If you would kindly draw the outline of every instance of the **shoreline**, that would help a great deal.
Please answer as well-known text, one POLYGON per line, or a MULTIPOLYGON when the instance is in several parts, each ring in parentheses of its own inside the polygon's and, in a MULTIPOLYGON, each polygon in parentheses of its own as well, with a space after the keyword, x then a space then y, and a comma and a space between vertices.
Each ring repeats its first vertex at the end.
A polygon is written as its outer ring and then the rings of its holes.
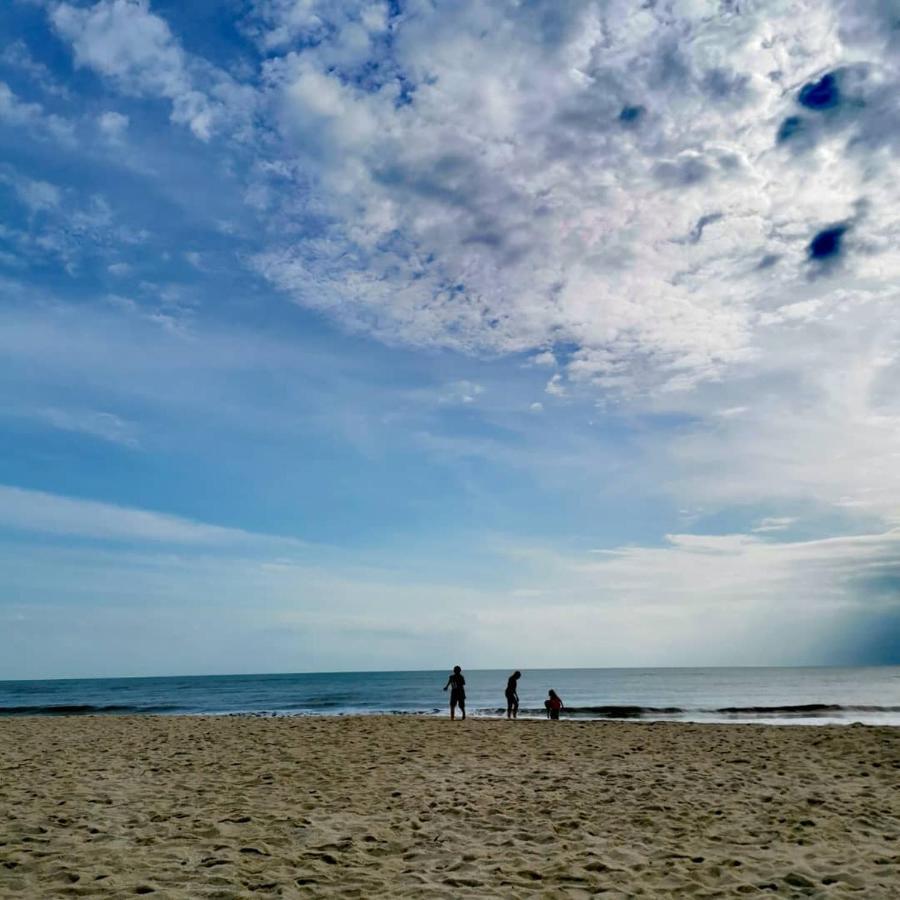
POLYGON ((49 896, 156 894, 162 897, 523 897, 539 896, 670 897, 812 896, 877 898, 896 896, 896 873, 900 864, 900 731, 891 727, 727 725, 668 722, 569 721, 505 723, 479 716, 455 722, 431 716, 146 716, 14 717, 0 722, 0 895, 49 896))
MULTIPOLYGON (((147 712, 117 711, 103 712, 99 710, 85 713, 57 712, 0 712, 0 722, 30 720, 76 721, 86 719, 94 720, 151 719, 228 719, 367 720, 377 719, 394 720, 450 721, 446 709, 439 712, 413 711, 376 711, 330 712, 324 713, 300 711, 147 712)), ((612 717, 608 716, 564 715, 557 722, 577 724, 605 724, 692 726, 714 727, 751 726, 766 728, 879 728, 900 729, 900 720, 893 722, 868 722, 850 718, 840 719, 823 717, 814 719, 800 715, 795 716, 785 715, 774 719, 734 718, 657 718, 637 716, 612 717)), ((505 715, 469 713, 465 722, 550 722, 545 715, 520 714, 517 719, 508 720, 505 715)), ((462 721, 457 717, 456 724, 462 721)))

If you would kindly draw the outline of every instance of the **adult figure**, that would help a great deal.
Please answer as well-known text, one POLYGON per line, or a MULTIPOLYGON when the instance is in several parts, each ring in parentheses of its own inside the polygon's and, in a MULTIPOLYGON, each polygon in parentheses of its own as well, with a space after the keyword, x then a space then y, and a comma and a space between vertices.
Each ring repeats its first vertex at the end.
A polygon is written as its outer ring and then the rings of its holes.
POLYGON ((457 665, 449 677, 447 683, 442 690, 446 691, 451 688, 450 699, 450 716, 451 720, 455 719, 455 715, 456 707, 459 706, 462 720, 466 719, 465 702, 465 680, 461 671, 461 667, 457 665))
POLYGON ((507 704, 507 719, 516 719, 519 705, 519 699, 517 691, 518 680, 521 678, 521 672, 517 670, 509 677, 506 688, 505 693, 507 704))

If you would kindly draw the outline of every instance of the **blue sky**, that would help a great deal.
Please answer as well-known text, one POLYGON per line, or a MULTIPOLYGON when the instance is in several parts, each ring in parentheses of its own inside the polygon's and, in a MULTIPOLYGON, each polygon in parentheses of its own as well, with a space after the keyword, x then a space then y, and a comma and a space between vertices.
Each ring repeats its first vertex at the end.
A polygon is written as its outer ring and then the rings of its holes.
POLYGON ((898 113, 900 9, 893 3, 665 3, 461 3, 286 0, 52 2, 13 0, 0 8, 0 584, 0 677, 492 666, 884 663, 900 661, 900 405, 898 113))

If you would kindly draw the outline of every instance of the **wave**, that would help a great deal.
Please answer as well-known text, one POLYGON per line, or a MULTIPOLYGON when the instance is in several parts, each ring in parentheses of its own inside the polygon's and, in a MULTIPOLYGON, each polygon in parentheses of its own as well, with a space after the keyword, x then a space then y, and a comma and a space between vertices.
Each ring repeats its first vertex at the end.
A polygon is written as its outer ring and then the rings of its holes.
MULTIPOLYGON (((615 719, 628 719, 663 716, 674 717, 685 715, 688 711, 678 707, 649 707, 630 705, 605 705, 601 706, 564 707, 562 714, 567 717, 602 718, 615 719)), ((545 708, 531 708, 519 707, 519 716, 546 716, 545 708)), ((506 707, 498 708, 476 709, 476 714, 489 716, 506 715, 506 707)))
POLYGON ((716 713, 728 715, 779 716, 800 716, 839 715, 858 712, 865 713, 885 713, 900 712, 900 706, 850 705, 812 703, 796 705, 772 706, 729 707, 715 709, 716 713))
POLYGON ((182 711, 183 707, 176 705, 131 705, 109 704, 104 705, 82 704, 51 704, 42 705, 0 706, 0 716, 33 715, 118 715, 160 713, 182 711))
MULTIPOLYGON (((900 706, 811 703, 807 704, 766 706, 760 705, 697 708, 644 706, 638 705, 598 705, 565 707, 561 717, 573 719, 616 720, 724 721, 733 720, 750 721, 762 719, 827 719, 850 720, 855 716, 886 715, 896 717, 900 712, 900 706)), ((41 704, 0 706, 0 717, 23 716, 60 716, 186 714, 253 716, 382 715, 405 716, 426 716, 443 714, 443 707, 405 708, 349 706, 323 699, 299 704, 284 705, 275 710, 246 707, 196 707, 174 704, 41 704)), ((506 707, 470 708, 471 715, 493 718, 506 717, 506 707)), ((547 714, 543 707, 520 707, 519 716, 523 718, 543 718, 547 714)))
MULTIPOLYGON (((883 714, 900 713, 900 706, 850 705, 812 703, 793 705, 693 708, 640 706, 636 705, 614 705, 565 707, 561 716, 571 718, 612 719, 666 719, 719 718, 816 718, 823 717, 846 718, 856 714, 883 714)), ((492 716, 506 716, 506 708, 497 707, 474 710, 477 715, 492 716)), ((525 717, 546 716, 544 708, 519 708, 519 715, 525 717)))

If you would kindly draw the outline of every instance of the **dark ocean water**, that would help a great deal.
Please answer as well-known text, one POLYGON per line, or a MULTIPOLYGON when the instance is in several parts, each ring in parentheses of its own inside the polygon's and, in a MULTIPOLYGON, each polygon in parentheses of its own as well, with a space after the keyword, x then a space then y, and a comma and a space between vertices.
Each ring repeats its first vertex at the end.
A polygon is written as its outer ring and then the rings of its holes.
MULTIPOLYGON (((862 723, 900 725, 900 667, 865 668, 562 669, 525 670, 519 685, 520 716, 542 716, 547 689, 553 687, 566 703, 563 718, 790 723, 862 723)), ((328 673, 22 681, 0 681, 0 715, 133 714, 445 714, 448 695, 441 691, 449 672, 421 672, 328 673)), ((468 713, 479 716, 505 715, 504 689, 509 672, 505 670, 466 670, 468 713)))

